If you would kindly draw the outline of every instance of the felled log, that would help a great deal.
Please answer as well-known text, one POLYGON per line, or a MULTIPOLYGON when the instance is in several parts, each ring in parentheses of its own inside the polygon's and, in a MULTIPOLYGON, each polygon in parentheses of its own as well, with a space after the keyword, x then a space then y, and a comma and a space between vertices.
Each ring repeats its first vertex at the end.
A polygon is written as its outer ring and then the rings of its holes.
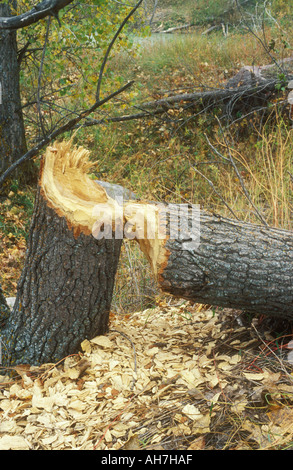
MULTIPOLYGON (((179 220, 179 224, 182 228, 176 238, 169 235, 158 243, 158 250, 155 257, 145 244, 144 240, 138 242, 152 260, 159 285, 162 290, 177 297, 185 298, 200 303, 243 310, 254 314, 271 316, 293 320, 293 278, 292 273, 293 251, 293 241, 292 232, 228 219, 212 215, 201 209, 199 219, 197 214, 183 214, 179 220)), ((178 218, 178 207, 166 207, 170 225, 176 226, 178 218)), ((163 217, 159 209, 157 225, 163 217)))
MULTIPOLYGON (((210 214, 196 206, 137 202, 125 202, 118 226, 123 228, 123 237, 136 240, 149 261, 159 286, 164 292, 200 303, 243 310, 258 315, 273 316, 293 320, 293 279, 292 272, 293 250, 293 240, 292 233, 288 231, 234 220, 210 214)), ((92 233, 97 237, 103 236, 100 227, 105 231, 105 224, 109 227, 108 234, 114 233, 114 221, 119 220, 110 207, 100 219, 95 222, 92 233)))

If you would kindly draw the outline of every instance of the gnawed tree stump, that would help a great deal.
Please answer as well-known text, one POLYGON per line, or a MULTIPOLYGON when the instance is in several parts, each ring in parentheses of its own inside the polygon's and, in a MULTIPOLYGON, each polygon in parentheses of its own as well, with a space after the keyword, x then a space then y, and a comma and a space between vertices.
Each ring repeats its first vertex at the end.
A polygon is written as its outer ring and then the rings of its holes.
POLYGON ((42 162, 39 183, 31 225, 25 264, 18 286, 16 302, 4 328, 1 332, 2 352, 2 365, 11 366, 17 364, 40 364, 46 362, 55 362, 69 354, 76 353, 79 349, 81 341, 106 332, 108 328, 108 321, 115 277, 122 240, 109 239, 97 240, 91 235, 91 226, 95 220, 91 218, 92 208, 97 201, 108 202, 108 197, 104 189, 88 178, 86 174, 91 165, 88 160, 88 152, 83 149, 73 149, 69 143, 56 144, 56 148, 49 148, 42 162))

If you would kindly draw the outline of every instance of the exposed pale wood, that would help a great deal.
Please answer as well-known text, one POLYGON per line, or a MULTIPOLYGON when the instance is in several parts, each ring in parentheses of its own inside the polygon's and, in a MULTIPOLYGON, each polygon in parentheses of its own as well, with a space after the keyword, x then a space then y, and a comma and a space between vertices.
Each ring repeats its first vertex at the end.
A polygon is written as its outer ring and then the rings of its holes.
POLYGON ((82 148, 73 148, 72 141, 68 141, 55 144, 55 147, 47 147, 44 159, 43 158, 40 180, 41 191, 49 206, 53 208, 61 217, 65 217, 70 228, 71 226, 75 234, 84 233, 87 235, 91 234, 92 226, 95 221, 93 214, 93 208, 99 203, 107 203, 115 206, 115 201, 108 196, 105 189, 89 178, 87 174, 93 163, 89 161, 89 152, 82 148))

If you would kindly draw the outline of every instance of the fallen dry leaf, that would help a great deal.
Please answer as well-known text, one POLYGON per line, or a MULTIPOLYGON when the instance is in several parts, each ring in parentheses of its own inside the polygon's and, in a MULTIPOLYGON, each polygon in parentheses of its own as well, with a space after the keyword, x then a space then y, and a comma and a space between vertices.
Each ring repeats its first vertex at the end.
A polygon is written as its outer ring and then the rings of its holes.
POLYGON ((205 446, 205 439, 202 435, 201 437, 197 438, 193 441, 192 442, 187 449, 188 450, 204 450, 205 446))
POLYGON ((111 342, 107 336, 98 336, 90 340, 90 343, 92 343, 96 345, 100 346, 104 348, 109 348, 113 347, 113 343, 111 342))
POLYGON ((137 434, 131 436, 122 448, 124 450, 139 450, 141 447, 141 443, 140 445, 139 439, 137 434))

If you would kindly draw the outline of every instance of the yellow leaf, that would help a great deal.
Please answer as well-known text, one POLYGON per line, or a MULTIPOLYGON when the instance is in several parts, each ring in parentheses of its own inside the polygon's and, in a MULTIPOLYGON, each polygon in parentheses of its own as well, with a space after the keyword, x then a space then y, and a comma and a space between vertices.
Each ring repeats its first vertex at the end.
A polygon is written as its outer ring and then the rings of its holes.
POLYGON ((141 446, 139 441, 138 436, 139 435, 135 434, 131 436, 126 443, 122 448, 124 449, 122 450, 139 450, 141 446))
POLYGON ((205 438, 201 436, 202 437, 197 438, 193 441, 192 441, 187 450, 204 450, 205 446, 205 438))
POLYGON ((109 339, 108 337, 104 336, 98 336, 94 338, 90 341, 90 342, 102 347, 106 348, 110 348, 114 345, 113 344, 109 339))
POLYGON ((85 340, 81 343, 81 347, 84 352, 87 353, 91 353, 91 348, 92 350, 91 346, 90 341, 88 341, 87 339, 85 340))
POLYGON ((255 381, 259 380, 263 380, 264 378, 264 374, 262 373, 250 373, 244 372, 244 376, 249 380, 255 381))
POLYGON ((191 419, 193 420, 197 420, 198 419, 202 416, 198 408, 193 405, 189 404, 187 404, 182 408, 182 412, 191 419))

